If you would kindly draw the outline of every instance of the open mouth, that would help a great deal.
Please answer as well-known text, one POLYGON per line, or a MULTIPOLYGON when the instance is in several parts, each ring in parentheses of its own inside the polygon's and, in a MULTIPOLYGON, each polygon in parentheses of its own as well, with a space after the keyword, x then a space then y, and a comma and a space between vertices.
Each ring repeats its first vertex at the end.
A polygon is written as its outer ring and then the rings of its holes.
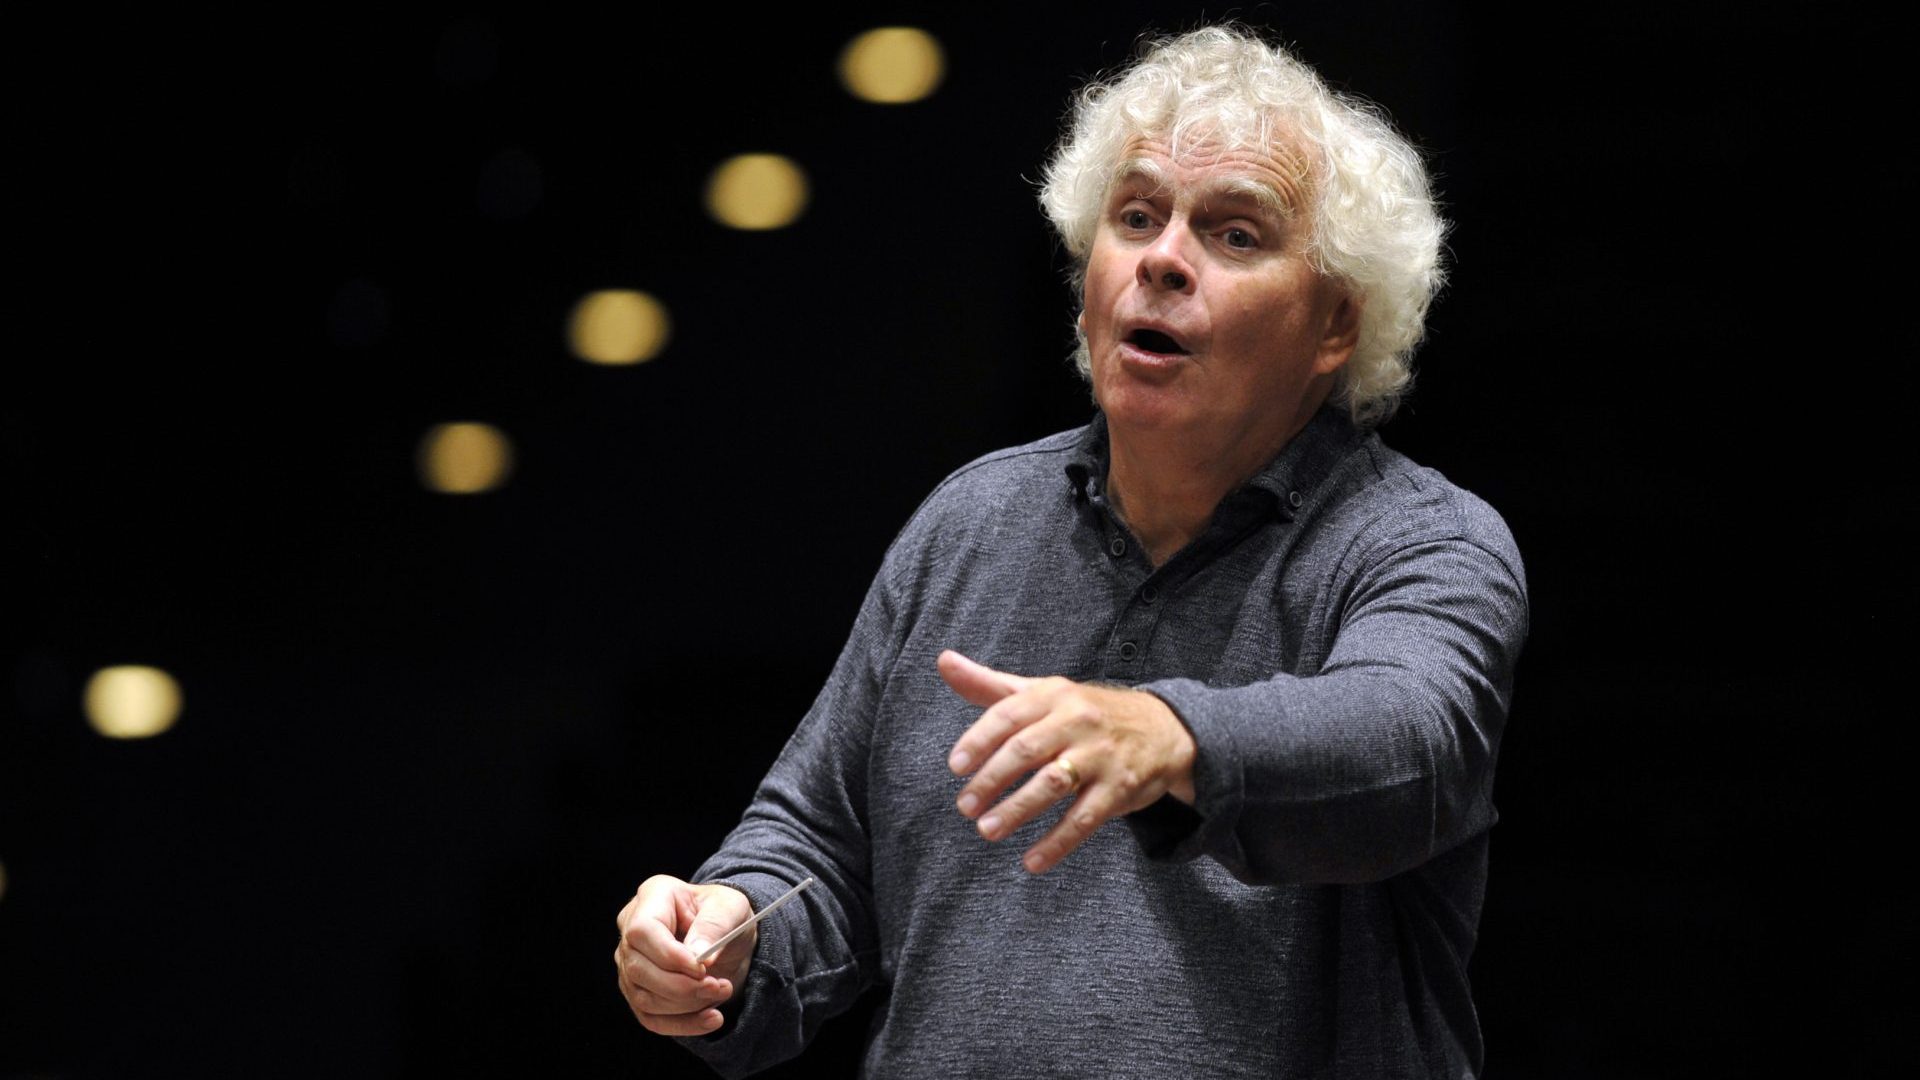
POLYGON ((1188 351, 1176 340, 1163 332, 1142 328, 1127 335, 1126 342, 1145 351, 1162 354, 1186 355, 1188 351))

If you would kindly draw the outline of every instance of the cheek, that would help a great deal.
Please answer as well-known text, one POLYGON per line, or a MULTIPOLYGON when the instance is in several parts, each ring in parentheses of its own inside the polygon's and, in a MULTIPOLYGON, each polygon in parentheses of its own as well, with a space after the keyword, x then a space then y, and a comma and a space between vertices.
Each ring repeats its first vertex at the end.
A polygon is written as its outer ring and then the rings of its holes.
POLYGON ((1116 324, 1113 313, 1114 301, 1110 292, 1090 285, 1083 299, 1083 306, 1077 321, 1082 338, 1090 342, 1106 340, 1112 336, 1116 324))
POLYGON ((1107 305, 1110 301, 1110 290, 1105 281, 1090 271, 1086 279, 1082 294, 1082 321, 1084 325, 1088 313, 1098 316, 1104 315, 1107 305))
POLYGON ((1313 298, 1288 290, 1274 290, 1235 300, 1229 317, 1232 335, 1236 341, 1252 345, 1263 345, 1267 350, 1282 349, 1293 353, 1309 338, 1308 329, 1313 321, 1313 298))

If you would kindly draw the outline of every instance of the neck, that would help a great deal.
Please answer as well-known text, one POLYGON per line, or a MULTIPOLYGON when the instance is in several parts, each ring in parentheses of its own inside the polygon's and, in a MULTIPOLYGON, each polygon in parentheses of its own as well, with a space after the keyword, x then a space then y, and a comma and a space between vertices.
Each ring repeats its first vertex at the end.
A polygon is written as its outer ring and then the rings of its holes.
POLYGON ((1162 565, 1206 529, 1221 501, 1267 465, 1312 418, 1308 410, 1271 442, 1238 441, 1223 447, 1212 447, 1175 433, 1129 431, 1108 421, 1110 459, 1106 487, 1115 511, 1143 546, 1154 568, 1162 565))

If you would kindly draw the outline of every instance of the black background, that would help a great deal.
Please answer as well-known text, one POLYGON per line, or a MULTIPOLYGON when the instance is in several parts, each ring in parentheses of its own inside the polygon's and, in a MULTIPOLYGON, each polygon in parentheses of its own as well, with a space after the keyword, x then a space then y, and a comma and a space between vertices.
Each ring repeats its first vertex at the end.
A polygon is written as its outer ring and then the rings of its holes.
MULTIPOLYGON (((4 370, 7 710, 0 736, 0 1076, 702 1075, 691 1056, 637 1028, 613 987, 613 915, 650 872, 688 873, 727 831, 827 671, 884 546, 932 484, 972 456, 1084 422, 1089 400, 1066 364, 1071 299, 1032 187, 1073 87, 1130 56, 1137 34, 1229 14, 1277 31, 1331 81, 1381 103, 1429 154, 1451 219, 1453 282, 1434 310, 1419 390, 1385 437, 1501 509, 1527 557, 1535 619, 1501 762, 1492 882, 1473 970, 1493 1077, 1879 1073, 1911 1018, 1912 920, 1896 874, 1911 742, 1888 702, 1913 595, 1905 428, 1912 240, 1904 40, 1892 26, 1818 24, 1798 7, 1620 8, 1501 14, 1446 5, 1102 5, 1096 9, 855 3, 828 11, 278 15, 256 22, 177 15, 39 17, 6 41, 10 276, 4 370), (925 26, 947 49, 948 77, 923 104, 870 106, 839 89, 832 59, 853 34, 889 22, 925 26), (713 224, 699 203, 708 170, 740 151, 784 152, 809 171, 813 202, 793 228, 750 235, 713 224), (673 341, 650 365, 596 369, 568 356, 562 324, 577 297, 609 286, 649 290, 673 312, 673 341), (91 733, 78 708, 87 675, 107 663, 154 663, 181 680, 187 709, 165 737, 117 743, 91 733), (427 426, 467 418, 503 427, 519 452, 511 483, 476 498, 423 491, 412 458, 427 426)), ((806 1060, 849 1074, 865 1017, 833 1023, 806 1060)))

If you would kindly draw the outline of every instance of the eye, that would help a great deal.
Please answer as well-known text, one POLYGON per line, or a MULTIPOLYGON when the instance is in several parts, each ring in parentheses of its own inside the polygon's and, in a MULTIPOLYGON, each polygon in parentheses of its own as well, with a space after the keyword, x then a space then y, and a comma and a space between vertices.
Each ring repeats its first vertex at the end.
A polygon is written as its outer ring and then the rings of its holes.
POLYGON ((1228 246, 1238 249, 1251 249, 1258 246, 1257 238, 1247 229, 1235 227, 1227 230, 1224 234, 1224 240, 1228 246))
POLYGON ((1130 229, 1144 229, 1150 227, 1151 219, 1145 211, 1138 209, 1129 209, 1123 211, 1121 215, 1121 223, 1130 229))

